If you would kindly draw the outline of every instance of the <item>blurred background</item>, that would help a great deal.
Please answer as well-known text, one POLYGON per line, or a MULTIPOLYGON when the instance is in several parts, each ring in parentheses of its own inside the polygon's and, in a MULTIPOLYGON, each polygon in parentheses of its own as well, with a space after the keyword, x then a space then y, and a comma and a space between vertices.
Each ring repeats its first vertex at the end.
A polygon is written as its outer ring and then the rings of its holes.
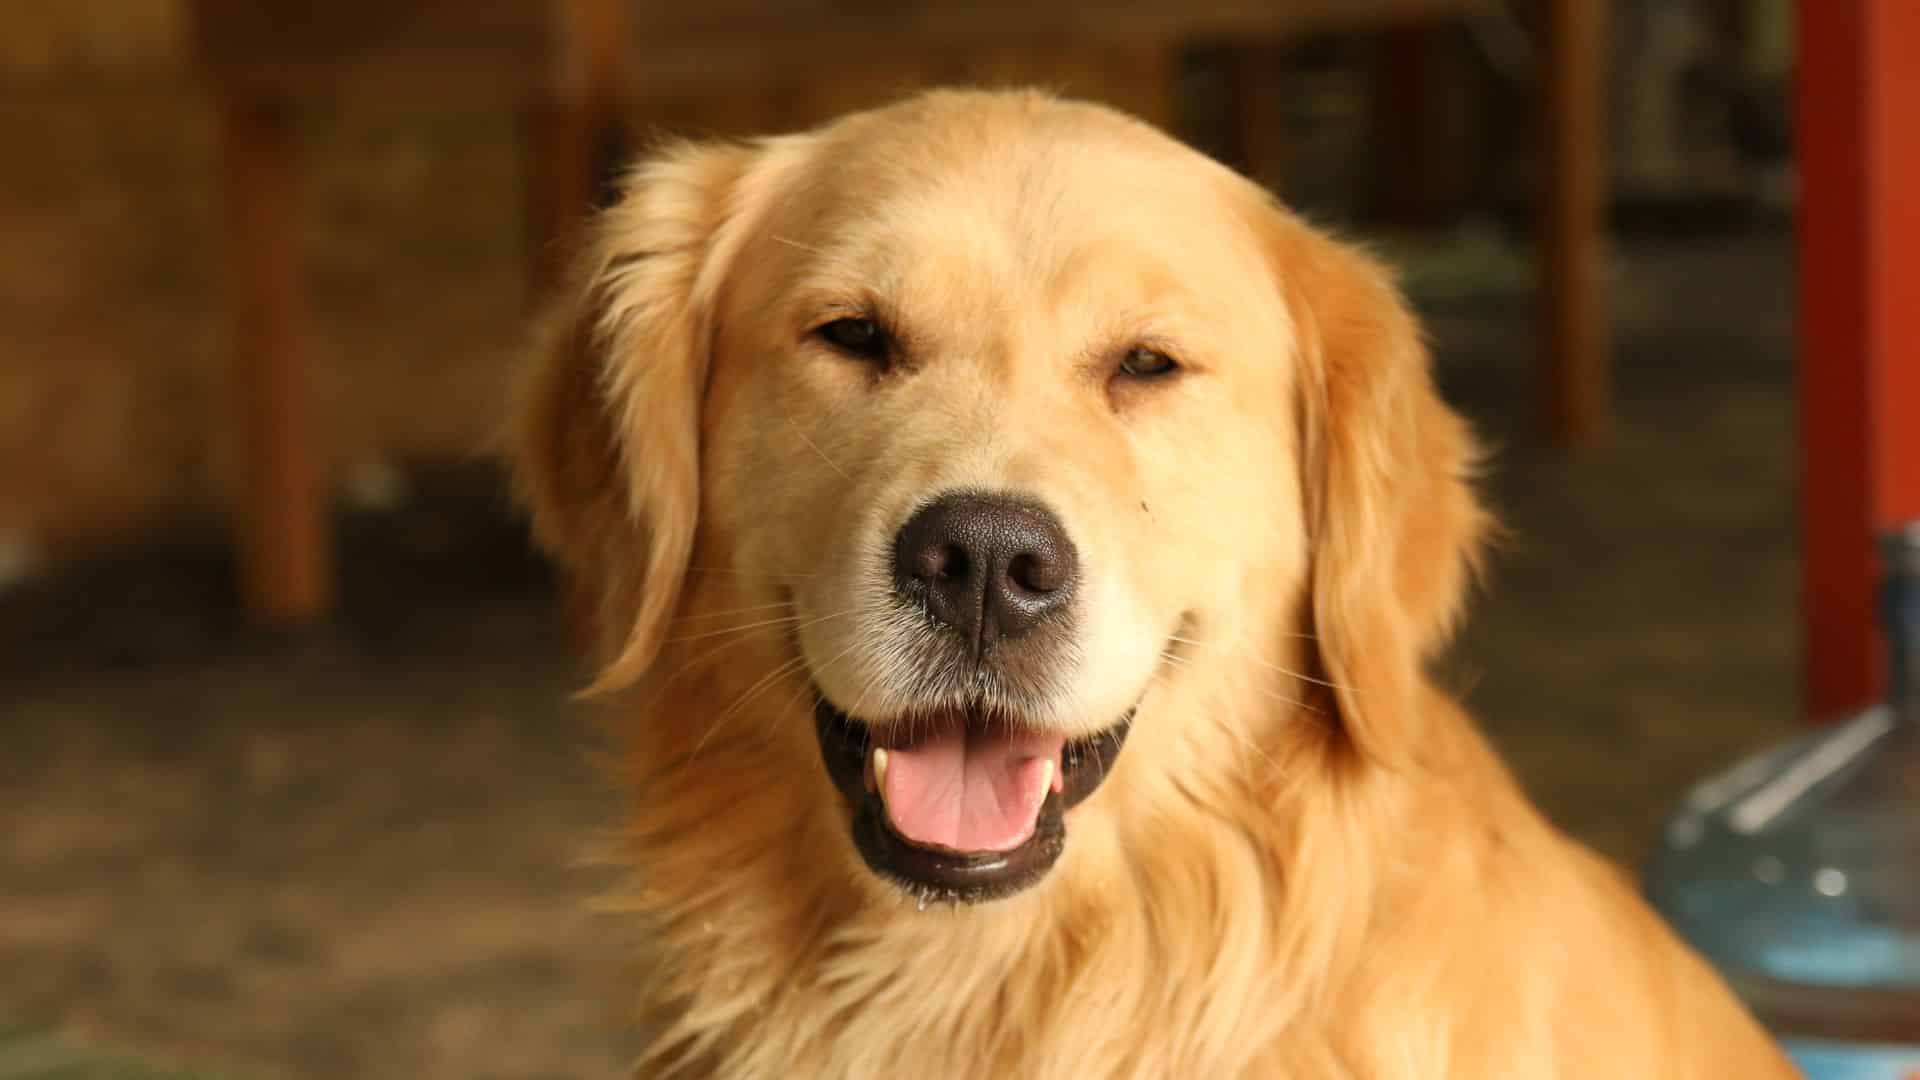
POLYGON ((1496 450, 1486 492, 1513 532, 1447 668, 1549 814, 1580 838, 1637 867, 1685 786, 1805 722, 1792 235, 1798 177, 1788 140, 1794 23, 1790 0, 1270 0, 880 4, 860 1, 346 0, 7 0, 0 4, 0 1077, 105 1075, 521 1077, 609 1075, 632 1048, 621 1005, 632 929, 590 907, 620 876, 594 854, 619 800, 594 772, 595 716, 567 701, 582 672, 563 606, 508 502, 489 446, 527 324, 612 164, 661 133, 729 135, 795 128, 935 82, 1039 83, 1134 110, 1269 184, 1312 217, 1366 239, 1398 265, 1430 328, 1442 388, 1496 450))

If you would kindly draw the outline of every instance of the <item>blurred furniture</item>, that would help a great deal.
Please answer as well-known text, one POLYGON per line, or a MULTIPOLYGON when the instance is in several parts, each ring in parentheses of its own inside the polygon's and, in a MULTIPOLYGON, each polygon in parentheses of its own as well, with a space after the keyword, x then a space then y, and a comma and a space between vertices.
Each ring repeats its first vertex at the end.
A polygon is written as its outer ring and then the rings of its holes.
MULTIPOLYGON (((1139 66, 1129 107, 1162 124, 1171 121, 1171 43, 1211 39, 1247 48, 1249 73, 1268 43, 1311 32, 1412 26, 1471 13, 1494 0, 987 0, 968 4, 850 0, 709 0, 695 4, 634 0, 372 0, 154 0, 156 12, 186 4, 182 55, 170 58, 210 86, 219 100, 234 349, 235 416, 248 472, 236 520, 247 609, 261 623, 296 625, 325 617, 333 594, 323 456, 317 445, 307 307, 296 224, 297 179, 288 130, 296 102, 447 98, 515 110, 524 120, 530 279, 539 291, 563 266, 599 177, 596 166, 617 109, 656 94, 695 92, 722 95, 818 72, 844 78, 876 60, 915 55, 938 58, 1022 48, 1117 49, 1139 66)), ((1546 159, 1540 204, 1549 429, 1558 441, 1576 443, 1595 438, 1605 424, 1605 344, 1599 293, 1601 0, 1528 0, 1545 7, 1546 159)), ((1237 82, 1244 137, 1272 142, 1272 116, 1261 111, 1257 78, 1237 82)))
POLYGON ((1881 575, 1873 549, 1876 534, 1920 517, 1920 203, 1912 194, 1920 188, 1920 69, 1911 60, 1920 47, 1920 5, 1910 0, 1797 0, 1795 106, 1801 191, 1798 235, 1800 339, 1798 382, 1802 459, 1804 656, 1806 707, 1812 719, 1832 719, 1882 699, 1885 675, 1874 595, 1881 575))
POLYGON ((1602 437, 1608 424, 1609 342, 1602 293, 1605 156, 1603 130, 1607 10, 1601 0, 1548 0, 1544 16, 1542 60, 1545 81, 1542 120, 1542 189, 1537 201, 1540 278, 1542 293, 1541 335, 1546 373, 1546 428, 1561 445, 1587 444, 1602 437))

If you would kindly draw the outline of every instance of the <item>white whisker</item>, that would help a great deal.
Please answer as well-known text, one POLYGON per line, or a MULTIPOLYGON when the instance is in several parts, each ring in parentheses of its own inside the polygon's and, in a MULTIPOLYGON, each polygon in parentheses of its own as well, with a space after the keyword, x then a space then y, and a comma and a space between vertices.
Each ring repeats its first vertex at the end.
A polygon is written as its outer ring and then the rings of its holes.
POLYGON ((680 637, 667 639, 663 644, 682 644, 724 635, 745 633, 749 631, 798 622, 802 617, 797 614, 784 616, 742 624, 680 637))
POLYGON ((805 662, 804 654, 799 654, 779 665, 764 675, 751 686, 710 724, 690 752, 689 761, 697 757, 710 738, 734 715, 743 710, 748 703, 780 679, 804 666, 805 662))
POLYGON ((1272 701, 1307 712, 1318 713, 1318 709, 1311 703, 1294 698, 1266 687, 1254 686, 1253 690, 1272 701))
POLYGON ((825 258, 827 254, 819 249, 796 241, 788 237, 777 234, 769 234, 769 238, 778 243, 797 250, 825 258))
POLYGON ((786 416, 787 422, 806 445, 843 479, 852 484, 852 478, 819 447, 804 431, 789 412, 786 416))
POLYGON ((810 691, 818 695, 817 683, 820 677, 830 670, 839 662, 858 648, 860 643, 856 641, 813 670, 809 679, 802 681, 799 689, 786 702, 781 709, 771 715, 768 729, 763 737, 770 736, 781 715, 794 707, 802 697, 810 691))
MULTIPOLYGON (((743 631, 739 635, 704 652, 699 656, 684 662, 662 681, 658 690, 638 711, 644 713, 656 706, 680 678, 705 666, 718 655, 752 639, 756 635, 743 631)), ((762 629, 770 625, 792 625, 794 633, 853 613, 854 609, 843 610, 802 622, 794 622, 798 616, 789 619, 771 620, 756 627, 762 629)), ((701 638, 715 635, 696 635, 701 638)))
MULTIPOLYGON (((1253 653, 1244 641, 1235 643, 1230 650, 1231 655, 1248 660, 1278 674, 1331 689, 1352 692, 1354 688, 1300 672, 1268 661, 1253 653)), ((1211 643, 1174 634, 1168 640, 1198 648, 1206 648, 1211 643)), ((1294 633, 1288 636, 1312 639, 1313 635, 1294 633)))
MULTIPOLYGON (((870 672, 863 682, 862 687, 853 704, 846 712, 847 717, 858 719, 861 707, 869 694, 888 674, 888 669, 883 666, 882 672, 870 672)), ((892 657, 883 656, 883 663, 892 657)))
POLYGON ((785 600, 739 608, 708 612, 698 612, 675 618, 674 622, 685 622, 718 618, 759 612, 787 607, 792 602, 785 600))

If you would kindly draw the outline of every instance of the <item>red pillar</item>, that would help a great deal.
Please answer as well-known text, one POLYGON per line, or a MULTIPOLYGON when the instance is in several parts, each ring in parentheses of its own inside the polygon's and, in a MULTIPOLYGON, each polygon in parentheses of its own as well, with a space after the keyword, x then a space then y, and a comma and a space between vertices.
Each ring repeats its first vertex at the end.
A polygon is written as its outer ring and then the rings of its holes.
POLYGON ((1920 517, 1920 64, 1920 4, 1910 0, 1798 0, 1796 34, 1799 53, 1794 105, 1802 193, 1798 229, 1800 331, 1799 394, 1802 458, 1805 703, 1810 716, 1821 720, 1879 699, 1884 671, 1873 600, 1879 574, 1872 547, 1876 531, 1920 517))

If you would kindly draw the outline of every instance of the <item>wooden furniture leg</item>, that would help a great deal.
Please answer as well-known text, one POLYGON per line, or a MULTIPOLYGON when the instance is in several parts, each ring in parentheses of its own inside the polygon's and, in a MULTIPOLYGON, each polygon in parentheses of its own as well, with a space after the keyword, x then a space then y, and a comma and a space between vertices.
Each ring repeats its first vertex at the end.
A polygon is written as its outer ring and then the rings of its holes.
POLYGON ((1543 188, 1540 203, 1539 255, 1546 378, 1546 419, 1549 438, 1563 447, 1590 444, 1604 437, 1609 423, 1609 339, 1603 293, 1604 138, 1602 121, 1606 17, 1601 0, 1549 0, 1542 52, 1546 85, 1543 188))
MULTIPOLYGON (((596 200, 599 172, 596 152, 603 122, 601 109, 588 102, 549 99, 525 108, 522 113, 521 152, 523 175, 523 239, 526 262, 526 297, 530 312, 537 315, 561 286, 584 239, 589 212, 596 200)), ((584 655, 595 656, 598 633, 598 600, 586 587, 564 574, 559 582, 560 617, 576 649, 584 655)))
MULTIPOLYGON (((523 223, 528 307, 538 312, 560 287, 585 241, 590 212, 609 200, 611 180, 624 163, 619 108, 626 98, 619 64, 629 38, 626 13, 620 0, 564 0, 555 7, 560 48, 550 93, 522 111, 523 223)), ((588 656, 598 655, 599 598, 589 587, 563 572, 558 583, 559 616, 577 650, 588 656)))
POLYGON ((1226 64, 1232 141, 1231 153, 1238 168, 1270 190, 1280 192, 1288 165, 1288 127, 1285 108, 1285 91, 1281 74, 1282 46, 1270 43, 1235 44, 1228 52, 1226 64))
POLYGON ((536 309, 567 271, 582 239, 590 209, 606 201, 604 188, 621 164, 619 105, 626 99, 620 65, 630 34, 621 0, 563 0, 555 5, 556 33, 561 42, 547 93, 522 111, 523 217, 529 300, 536 309))
POLYGON ((1433 99, 1435 55, 1439 44, 1439 27, 1427 24, 1391 27, 1380 35, 1373 79, 1372 122, 1372 155, 1376 165, 1378 209, 1382 219, 1395 226, 1430 225, 1435 210, 1435 192, 1440 183, 1441 157, 1445 154, 1433 99))
POLYGON ((1810 720, 1828 720, 1879 700, 1884 692, 1883 656, 1875 600, 1879 577, 1874 533, 1920 519, 1920 206, 1911 195, 1920 183, 1920 127, 1912 122, 1911 108, 1920 98, 1920 71, 1909 60, 1920 44, 1920 6, 1909 0, 1800 0, 1797 6, 1795 104, 1801 190, 1798 238, 1799 340, 1798 393, 1802 462, 1802 588, 1805 709, 1810 720))
POLYGON ((330 535, 317 430, 298 237, 296 186, 286 111, 274 104, 235 96, 222 102, 221 130, 225 191, 227 261, 233 325, 235 407, 244 478, 236 516, 244 605, 257 623, 284 626, 315 622, 329 614, 333 602, 330 535))
POLYGON ((527 289, 530 306, 537 309, 559 284, 578 249, 595 192, 594 164, 595 112, 585 104, 551 100, 528 106, 522 113, 522 146, 524 219, 527 289))
POLYGON ((1176 129, 1179 123, 1178 93, 1179 53, 1171 44, 1151 41, 1117 49, 1087 50, 1080 60, 1100 68, 1105 97, 1119 107, 1163 129, 1176 129))

